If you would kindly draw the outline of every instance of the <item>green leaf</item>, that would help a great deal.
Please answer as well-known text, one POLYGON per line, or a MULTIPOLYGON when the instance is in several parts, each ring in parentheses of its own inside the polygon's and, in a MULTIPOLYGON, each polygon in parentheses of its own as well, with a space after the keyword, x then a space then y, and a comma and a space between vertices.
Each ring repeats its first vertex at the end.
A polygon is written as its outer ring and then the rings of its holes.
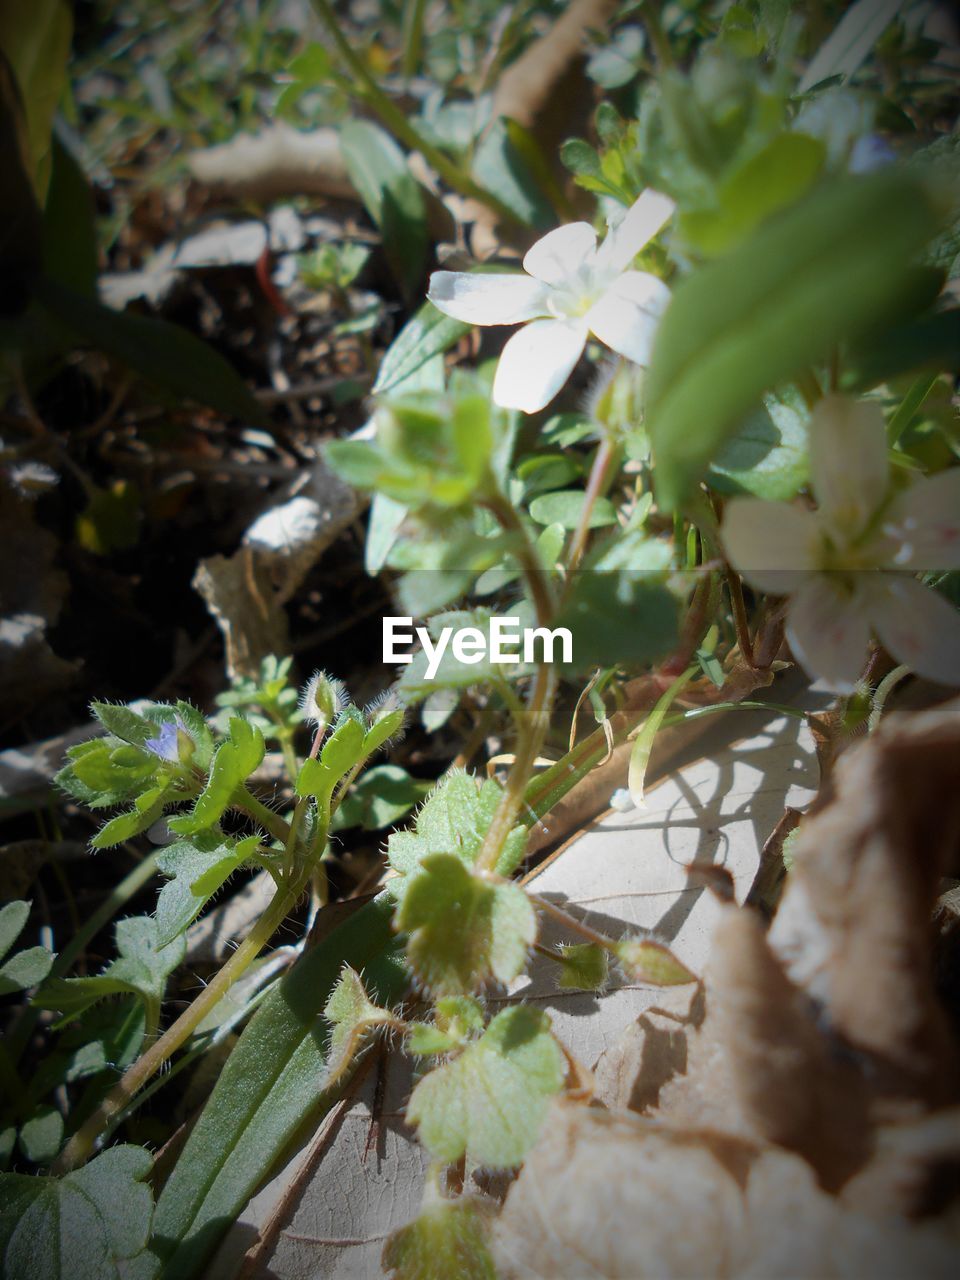
POLYGON ((378 714, 364 736, 363 745, 363 758, 368 757, 378 751, 392 738, 402 730, 405 718, 405 710, 401 705, 392 710, 384 710, 382 714, 378 714))
POLYGON ((457 1047, 459 1043, 455 1037, 433 1024, 415 1023, 410 1026, 406 1047, 408 1052, 416 1056, 436 1056, 445 1054, 457 1047))
POLYGON ((678 641, 678 602, 663 583, 663 573, 638 569, 609 570, 588 568, 577 573, 573 581, 567 603, 556 620, 556 625, 568 628, 572 635, 573 667, 579 670, 589 667, 628 664, 644 665, 663 658, 678 641))
POLYGON ((856 338, 889 322, 915 297, 916 277, 909 263, 937 229, 939 219, 926 187, 894 170, 868 176, 836 180, 767 224, 727 256, 695 272, 676 289, 656 336, 647 383, 647 420, 654 448, 657 488, 662 506, 674 508, 683 500, 718 449, 764 392, 829 353, 840 340, 856 338))
POLYGON ((713 256, 727 251, 774 213, 795 202, 808 191, 822 170, 826 154, 824 144, 817 139, 798 133, 786 133, 773 139, 725 180, 718 193, 719 205, 717 210, 688 212, 679 218, 679 229, 684 239, 702 253, 713 256))
POLYGON ((0 996, 4 996, 28 989, 37 985, 46 977, 53 963, 54 957, 53 953, 43 946, 36 946, 17 953, 5 960, 0 969, 0 996))
POLYGON ((567 485, 580 479, 583 473, 582 466, 569 455, 559 453, 536 454, 520 462, 516 469, 516 476, 523 484, 523 499, 529 499, 537 494, 560 489, 567 485))
POLYGON ((73 30, 72 12, 65 0, 36 0, 28 5, 9 3, 0 6, 0 45, 15 74, 25 110, 29 148, 33 163, 33 180, 41 205, 46 197, 52 163, 51 140, 54 117, 67 83, 67 67, 73 30))
POLYGON ((35 986, 45 978, 54 960, 53 954, 43 946, 32 947, 9 956, 9 952, 24 928, 28 919, 31 905, 29 901, 17 900, 5 904, 0 910, 0 965, 0 996, 12 994, 35 986))
MULTIPOLYGON (((580 489, 543 494, 532 501, 529 508, 531 518, 541 525, 549 526, 557 523, 565 529, 571 530, 578 527, 586 496, 580 489)), ((617 524, 616 510, 609 499, 602 497, 594 501, 588 526, 592 529, 617 524)))
POLYGON ((327 1073, 324 1087, 330 1088, 343 1079, 367 1036, 374 1028, 396 1025, 398 1020, 390 1011, 371 1002, 357 971, 345 964, 340 978, 324 1008, 324 1016, 332 1026, 327 1058, 327 1073))
POLYGON ((627 938, 616 944, 614 949, 619 963, 628 977, 632 980, 657 986, 683 985, 697 981, 696 976, 681 963, 665 945, 649 938, 627 938))
POLYGON ((559 985, 562 989, 597 990, 602 989, 607 980, 609 967, 609 955, 607 950, 593 943, 561 945, 560 956, 562 964, 559 985))
POLYGON ((383 1249, 382 1266, 398 1280, 480 1280, 497 1280, 497 1273, 487 1245, 495 1210, 489 1201, 482 1202, 470 1196, 462 1196, 454 1200, 435 1200, 424 1208, 415 1220, 392 1234, 383 1249))
POLYGON ((374 493, 371 502, 364 549, 364 566, 370 577, 378 574, 384 566, 400 532, 400 528, 408 514, 408 507, 381 493, 374 493))
POLYGON ((72 341, 81 346, 94 346, 119 360, 153 383, 176 396, 205 404, 228 416, 255 423, 264 422, 264 412, 231 365, 213 348, 181 327, 160 319, 117 312, 46 277, 36 287, 37 298, 53 321, 66 329, 72 341))
POLYGON ((152 1193, 145 1183, 154 1164, 148 1152, 132 1145, 121 1145, 105 1151, 82 1168, 59 1178, 5 1174, 0 1177, 0 1258, 3 1280, 128 1280, 130 1263, 145 1249, 150 1230, 153 1206, 152 1193))
POLYGON ((115 994, 136 994, 148 1005, 158 1004, 163 996, 168 976, 183 960, 186 945, 181 937, 164 946, 160 941, 157 923, 152 917, 141 916, 124 918, 115 925, 115 937, 118 957, 107 965, 99 975, 79 978, 56 978, 44 985, 34 998, 33 1003, 42 1008, 54 1009, 68 1015, 76 1014, 102 999, 115 994))
POLYGON ((498 198, 527 226, 548 229, 555 224, 556 216, 518 139, 515 129, 511 130, 512 122, 502 117, 496 119, 486 131, 475 152, 471 176, 482 186, 497 193, 498 198))
POLYGON ((516 1006, 497 1015, 479 1040, 468 1046, 458 1058, 439 1067, 421 1080, 414 1090, 407 1108, 407 1121, 417 1127, 419 1136, 434 1158, 450 1164, 465 1156, 470 1163, 501 1170, 518 1166, 539 1134, 551 1096, 561 1089, 565 1072, 564 1058, 551 1033, 549 1016, 528 1006, 516 1006))
POLYGON ((362 759, 366 734, 362 721, 358 716, 346 713, 323 745, 320 755, 320 764, 338 779, 344 775, 362 759))
POLYGON ((402 329, 389 348, 380 365, 372 393, 376 396, 394 389, 409 379, 431 359, 447 350, 470 330, 470 325, 444 315, 429 302, 425 302, 402 329))
POLYGON ((81 547, 92 554, 104 556, 119 550, 129 550, 138 544, 143 503, 139 490, 135 484, 125 479, 119 478, 111 481, 107 488, 90 487, 87 503, 77 517, 75 524, 75 537, 81 547))
POLYGON ((327 1067, 324 1046, 327 1028, 319 1016, 345 963, 363 974, 367 989, 374 1000, 386 1004, 402 996, 409 978, 395 951, 391 926, 392 902, 384 896, 360 908, 318 945, 306 952, 262 1005, 240 1037, 161 1194, 154 1223, 154 1246, 162 1258, 164 1277, 186 1280, 205 1274, 205 1265, 223 1234, 308 1120, 328 1111, 339 1095, 338 1089, 324 1089, 327 1067))
POLYGON ((419 871, 408 886, 397 911, 396 928, 410 934, 406 950, 408 962, 425 988, 438 995, 455 995, 475 991, 491 980, 507 983, 521 972, 536 934, 536 915, 523 889, 511 882, 496 883, 473 874, 455 854, 441 853, 422 858, 419 871))
POLYGON ((394 825, 414 808, 432 784, 416 780, 402 767, 394 765, 382 765, 366 770, 337 809, 334 828, 341 829, 358 826, 368 831, 376 831, 394 825))
MULTIPOLYGON (((181 700, 175 704, 174 718, 178 717, 195 745, 191 763, 204 770, 208 769, 212 758, 214 747, 214 739, 205 717, 200 711, 189 703, 181 700)), ((160 706, 151 709, 151 715, 168 719, 167 708, 160 706)))
POLYGON ((49 190, 43 214, 43 264, 46 274, 66 286, 88 296, 95 295, 98 264, 94 196, 85 175, 74 157, 54 134, 52 142, 52 170, 49 190))
MULTIPOLYGON (((388 839, 389 865, 400 874, 391 884, 391 891, 399 896, 405 892, 411 877, 416 875, 424 858, 438 853, 454 853, 468 867, 472 867, 500 801, 502 790, 496 781, 489 779, 482 783, 463 771, 451 770, 441 779, 417 816, 415 831, 394 832, 388 839)), ((508 877, 522 861, 527 835, 525 828, 517 825, 506 839, 498 865, 498 873, 508 877)))
POLYGON ((422 277, 428 242, 424 201, 420 188, 409 169, 403 152, 383 129, 367 121, 349 121, 340 129, 340 147, 347 170, 371 217, 381 231, 386 255, 392 270, 405 294, 410 297, 422 277))
POLYGON ((896 326, 858 346, 849 353, 840 383, 845 391, 864 391, 904 374, 923 369, 935 372, 954 370, 957 366, 957 353, 960 349, 960 309, 933 312, 903 325, 896 326))
POLYGON ((24 928, 29 917, 31 902, 23 900, 17 900, 6 903, 0 910, 0 961, 5 957, 24 928))
POLYGON ((183 835, 191 835, 214 825, 230 805, 237 789, 259 766, 265 754, 263 734, 257 727, 238 717, 232 717, 229 726, 230 740, 221 744, 214 757, 207 783, 190 814, 171 819, 169 823, 171 830, 183 835))
POLYGON ((763 396, 762 406, 749 415, 740 428, 721 446, 708 471, 706 481, 712 489, 722 493, 749 493, 772 502, 792 499, 808 480, 807 425, 809 414, 802 397, 793 387, 777 393, 763 396))
POLYGON ((136 798, 133 810, 119 815, 105 824, 91 841, 91 848, 96 849, 110 848, 132 838, 146 830, 162 815, 165 805, 170 797, 170 789, 164 785, 143 792, 136 798))
POLYGON ((64 1130, 64 1123, 62 1114, 52 1106, 45 1106, 38 1109, 30 1119, 22 1126, 19 1136, 19 1143, 25 1157, 35 1164, 48 1164, 56 1157, 62 1142, 64 1130))
POLYGON ((102 726, 112 735, 138 748, 146 750, 147 741, 157 736, 157 725, 129 707, 121 704, 96 702, 90 703, 90 710, 102 726))
POLYGON ((158 858, 158 866, 162 873, 171 878, 161 889, 155 913, 159 945, 164 946, 184 932, 226 880, 254 856, 259 845, 258 837, 252 836, 238 842, 224 836, 218 831, 207 831, 188 839, 175 841, 162 850, 158 858))

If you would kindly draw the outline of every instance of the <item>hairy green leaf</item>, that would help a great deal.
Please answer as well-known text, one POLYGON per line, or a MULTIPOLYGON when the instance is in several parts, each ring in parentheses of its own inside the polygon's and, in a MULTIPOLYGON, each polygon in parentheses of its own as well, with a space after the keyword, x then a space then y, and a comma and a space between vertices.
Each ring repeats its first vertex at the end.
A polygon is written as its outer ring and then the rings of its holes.
POLYGON ((562 1088, 565 1070, 563 1054, 550 1032, 550 1019, 545 1013, 526 1006, 515 1006, 496 1015, 481 1038, 467 1047, 459 1057, 437 1068, 418 1083, 407 1107, 407 1120, 417 1127, 419 1137, 436 1159, 450 1164, 465 1155, 469 1162, 495 1169, 508 1169, 519 1165, 538 1135, 551 1097, 562 1088))
POLYGON ((562 945, 559 952, 562 964, 559 984, 562 989, 599 990, 604 986, 607 980, 609 965, 609 955, 606 949, 592 943, 562 945))
POLYGON ((508 982, 521 972, 536 934, 536 915, 523 889, 509 882, 493 882, 472 873, 458 855, 441 853, 422 858, 419 871, 408 885, 397 912, 396 927, 410 935, 406 951, 409 964, 425 988, 436 995, 457 995, 477 990, 490 981, 508 982))
MULTIPOLYGON (((401 897, 424 859, 432 854, 455 854, 468 867, 472 867, 500 801, 502 790, 498 783, 491 779, 480 782, 464 771, 451 770, 439 782, 418 813, 414 830, 393 833, 388 839, 388 854, 391 867, 401 874, 389 884, 392 892, 401 897)), ((508 877, 522 861, 527 835, 525 828, 518 826, 507 837, 498 865, 498 873, 508 877)))
POLYGON ((128 1280, 130 1262, 143 1252, 149 1235, 153 1205, 152 1193, 146 1184, 153 1162, 148 1152, 132 1145, 120 1145, 106 1151, 83 1167, 61 1178, 0 1174, 0 1269, 5 1280, 128 1280))
POLYGON ((79 978, 58 978, 44 984, 32 1002, 40 1007, 54 1009, 66 1014, 78 1013, 102 999, 115 994, 136 994, 149 1006, 156 1005, 162 999, 168 976, 183 960, 186 946, 182 937, 164 945, 160 942, 157 923, 152 917, 141 916, 122 919, 115 925, 115 937, 118 956, 105 967, 99 975, 79 978))
POLYGON ((618 962, 628 976, 633 980, 657 986, 682 985, 696 981, 696 976, 687 969, 664 944, 649 938, 626 938, 616 944, 615 951, 618 962))
POLYGON ((432 1200, 415 1220, 392 1234, 385 1245, 382 1258, 383 1267, 398 1280, 490 1280, 497 1280, 497 1272, 487 1246, 487 1238, 494 1216, 493 1203, 462 1195, 455 1200, 432 1200))
POLYGON ((213 759, 208 780, 191 813, 169 821, 170 829, 180 834, 189 836, 214 825, 230 805, 237 789, 262 762, 265 752, 263 735, 260 729, 239 717, 232 717, 229 726, 230 739, 219 746, 213 759))
POLYGON ((397 1019, 390 1011, 377 1005, 369 999, 360 976, 349 965, 345 965, 341 976, 324 1008, 324 1016, 331 1025, 331 1030, 324 1087, 331 1088, 345 1076, 368 1034, 377 1027, 396 1025, 397 1019))
POLYGON ((158 866, 163 874, 172 878, 161 889, 155 914, 159 945, 165 946, 185 930, 200 913, 206 903, 233 874, 254 856, 259 846, 259 838, 253 835, 237 842, 217 831, 206 831, 187 839, 177 840, 164 848, 158 859, 158 866))

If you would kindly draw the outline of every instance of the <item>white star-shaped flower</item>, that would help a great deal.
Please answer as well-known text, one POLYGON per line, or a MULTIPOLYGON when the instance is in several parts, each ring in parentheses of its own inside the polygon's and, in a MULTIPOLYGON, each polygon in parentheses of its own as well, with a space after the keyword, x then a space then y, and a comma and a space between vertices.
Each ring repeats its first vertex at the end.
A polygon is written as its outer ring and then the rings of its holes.
POLYGON ((728 557, 749 584, 762 591, 789 595, 786 632, 794 653, 811 676, 822 679, 838 692, 853 692, 873 631, 892 656, 919 674, 941 684, 960 685, 960 614, 946 599, 905 571, 960 568, 960 468, 921 480, 905 491, 891 494, 884 419, 878 404, 831 396, 819 403, 810 420, 812 488, 819 504, 817 511, 751 498, 735 498, 727 504, 721 533, 728 557))
POLYGON ((628 269, 637 253, 665 224, 676 206, 667 196, 646 190, 598 246, 596 231, 586 222, 570 223, 550 232, 533 245, 522 260, 525 274, 436 272, 431 277, 428 299, 443 313, 464 322, 479 325, 511 325, 530 321, 508 340, 501 355, 493 387, 493 399, 499 406, 533 413, 545 407, 562 388, 583 351, 590 332, 619 354, 641 365, 648 362, 654 331, 670 296, 666 285, 652 274, 628 269))

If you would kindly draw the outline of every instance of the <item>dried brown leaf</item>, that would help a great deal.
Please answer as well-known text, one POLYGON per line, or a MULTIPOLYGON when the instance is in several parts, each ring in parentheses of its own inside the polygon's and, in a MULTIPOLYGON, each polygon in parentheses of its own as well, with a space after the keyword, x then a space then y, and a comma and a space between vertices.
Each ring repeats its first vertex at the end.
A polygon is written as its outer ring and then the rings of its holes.
POLYGON ((771 942, 792 980, 821 1005, 833 1031, 858 1051, 872 1055, 871 1078, 877 1094, 935 1104, 957 1097, 956 1050, 931 981, 930 919, 941 877, 949 872, 960 844, 960 699, 915 715, 891 715, 869 739, 849 749, 836 764, 834 801, 805 821, 793 847, 795 864, 771 933, 771 942))

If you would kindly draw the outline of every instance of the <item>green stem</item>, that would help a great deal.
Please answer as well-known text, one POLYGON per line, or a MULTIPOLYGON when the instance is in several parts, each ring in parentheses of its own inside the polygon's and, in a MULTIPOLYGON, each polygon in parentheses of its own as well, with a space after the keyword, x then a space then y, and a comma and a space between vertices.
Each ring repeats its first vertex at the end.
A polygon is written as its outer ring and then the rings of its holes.
POLYGON ((286 846, 291 836, 291 826, 277 814, 271 810, 253 795, 246 786, 240 786, 233 796, 233 804, 257 822, 274 838, 286 846))
POLYGON ((409 81, 416 73, 420 65, 426 0, 406 0, 403 10, 403 38, 402 73, 405 80, 409 81))
POLYGON ((420 135, 403 112, 384 94, 342 32, 329 0, 311 0, 312 5, 328 30, 340 55, 356 77, 371 105, 387 128, 411 150, 419 152, 448 185, 463 196, 477 200, 488 207, 506 222, 523 225, 517 214, 492 193, 479 185, 439 150, 420 135))
MULTIPOLYGON (((522 815, 528 784, 548 731, 550 712, 559 679, 554 665, 543 662, 539 664, 529 701, 519 722, 515 756, 497 809, 486 833, 475 863, 478 872, 494 873, 506 838, 522 815)), ((500 494, 486 504, 505 530, 516 535, 518 542, 516 554, 522 568, 526 585, 534 602, 538 626, 548 628, 553 615, 553 601, 546 577, 528 533, 511 504, 500 494)))
POLYGON ((279 927, 296 901, 306 882, 305 873, 296 884, 275 896, 270 906, 230 958, 201 993, 171 1026, 128 1070, 107 1095, 97 1109, 71 1139, 51 1171, 59 1175, 78 1167, 89 1157, 99 1136, 119 1111, 127 1106, 138 1091, 186 1041, 201 1022, 252 962, 279 927))

